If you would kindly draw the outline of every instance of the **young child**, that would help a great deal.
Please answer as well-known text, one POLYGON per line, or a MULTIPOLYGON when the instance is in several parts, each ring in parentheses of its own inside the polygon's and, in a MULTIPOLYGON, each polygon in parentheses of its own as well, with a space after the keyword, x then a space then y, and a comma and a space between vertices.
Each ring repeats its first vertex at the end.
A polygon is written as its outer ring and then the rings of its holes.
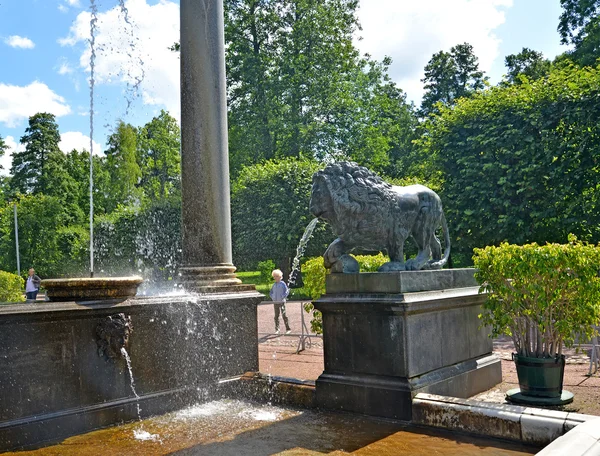
POLYGON ((289 293, 289 289, 286 284, 282 280, 283 274, 281 270, 277 269, 272 271, 272 276, 275 281, 270 291, 270 295, 271 299, 274 303, 275 317, 275 329, 276 334, 280 334, 279 325, 279 316, 281 312, 286 329, 286 334, 289 334, 291 331, 286 313, 285 306, 286 299, 289 293))

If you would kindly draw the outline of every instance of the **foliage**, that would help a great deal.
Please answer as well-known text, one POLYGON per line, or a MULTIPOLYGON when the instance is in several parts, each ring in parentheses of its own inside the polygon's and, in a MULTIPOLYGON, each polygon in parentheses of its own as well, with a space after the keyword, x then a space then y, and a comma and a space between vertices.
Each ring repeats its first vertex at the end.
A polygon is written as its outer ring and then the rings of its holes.
POLYGON ((276 267, 275 263, 273 260, 269 259, 267 260, 258 262, 257 266, 260 273, 260 278, 263 280, 267 281, 271 280, 272 275, 271 277, 272 272, 276 267))
POLYGON ((229 108, 229 134, 230 168, 235 179, 243 167, 265 160, 304 156, 312 158, 347 157, 381 171, 393 172, 395 161, 411 152, 416 120, 411 106, 406 103, 405 95, 391 80, 387 74, 389 58, 380 63, 359 55, 353 43, 353 36, 359 28, 356 15, 358 0, 277 0, 268 2, 256 0, 230 0, 225 2, 225 29, 229 108))
POLYGON ((521 246, 504 243, 497 247, 489 246, 484 249, 475 249, 474 263, 477 269, 476 278, 481 285, 480 291, 488 293, 482 317, 483 322, 491 326, 494 335, 507 334, 512 336, 518 355, 534 357, 551 357, 562 353, 563 342, 567 347, 573 345, 576 334, 589 338, 593 332, 593 326, 600 321, 600 278, 597 271, 600 260, 600 247, 577 241, 576 236, 570 235, 568 244, 548 244, 540 246, 534 243, 521 246))
MULTIPOLYGON (((323 256, 308 259, 302 266, 302 270, 305 290, 311 299, 315 300, 325 294, 325 284, 327 271, 323 264, 323 256)), ((389 261, 389 258, 380 253, 376 255, 353 255, 358 262, 362 272, 376 272, 380 266, 389 261)), ((322 316, 320 312, 314 309, 313 303, 306 303, 304 306, 306 312, 313 312, 313 317, 311 321, 311 329, 318 334, 322 333, 322 316)))
MULTIPOLYGON (((272 160, 256 165, 245 167, 232 186, 232 232, 234 263, 242 268, 253 268, 260 260, 273 259, 277 267, 283 271, 285 281, 290 271, 291 261, 295 254, 297 245, 307 224, 313 218, 308 209, 312 185, 312 176, 322 165, 312 160, 290 158, 281 161, 272 160)), ((325 224, 319 224, 308 247, 307 256, 311 251, 320 253, 325 250, 327 241, 333 236, 327 231, 325 224)))
POLYGON ((570 66, 551 71, 547 78, 506 87, 495 87, 471 98, 460 100, 454 108, 442 108, 440 114, 428 120, 425 126, 426 132, 422 142, 425 151, 434 161, 444 177, 441 195, 453 240, 453 256, 471 257, 473 247, 496 245, 504 241, 521 244, 531 242, 557 242, 571 232, 587 240, 600 240, 600 124, 596 121, 600 116, 600 106, 596 101, 600 95, 600 72, 595 69, 570 66))
POLYGON ((21 302, 25 301, 24 294, 23 292, 25 283, 23 278, 15 274, 3 271, 0 270, 0 302, 21 302))
MULTIPOLYGON (((141 180, 140 185, 147 199, 152 200, 162 200, 174 197, 180 197, 180 130, 176 120, 164 110, 140 129, 138 140, 138 153, 139 169, 141 169, 141 180)), ((136 169, 131 161, 130 168, 136 169)))
POLYGON ((425 76, 422 80, 425 90, 421 106, 421 112, 423 116, 437 112, 436 104, 441 103, 449 107, 462 97, 467 97, 484 88, 487 78, 479 69, 478 58, 473 52, 473 46, 465 42, 452 47, 450 52, 440 51, 432 56, 425 68, 425 76))
POLYGON ((315 300, 325 294, 325 282, 327 271, 324 266, 323 261, 323 256, 310 258, 303 264, 301 269, 303 276, 304 286, 308 293, 311 299, 315 300))
MULTIPOLYGON (((0 136, 0 159, 8 150, 8 146, 2 136, 0 136)), ((3 168, 2 164, 1 166, 0 164, 0 170, 4 169, 3 168)))
POLYGON ((525 47, 517 54, 512 54, 505 57, 505 64, 507 68, 506 82, 511 83, 520 83, 523 75, 531 80, 539 79, 546 76, 549 73, 551 66, 550 60, 544 58, 542 53, 525 47))
POLYGON ((572 45, 573 49, 567 53, 573 60, 582 65, 595 65, 597 60, 600 56, 600 0, 560 0, 563 11, 559 19, 558 31, 561 37, 561 44, 572 45))
POLYGON ((22 193, 32 193, 45 192, 47 188, 47 180, 50 174, 46 164, 51 154, 61 154, 58 145, 60 141, 60 134, 53 114, 47 113, 37 113, 29 118, 29 125, 20 141, 25 147, 25 151, 13 153, 11 171, 13 178, 11 182, 14 191, 22 193))
POLYGON ((119 120, 116 130, 109 137, 107 142, 106 157, 106 168, 110 176, 111 192, 111 197, 109 211, 114 210, 120 204, 126 205, 134 202, 139 199, 139 193, 136 187, 142 175, 137 159, 138 133, 137 129, 129 124, 119 120))
MULTIPOLYGON (((41 277, 61 276, 63 255, 59 248, 58 242, 60 228, 64 226, 65 219, 62 204, 59 199, 55 197, 39 194, 21 197, 17 202, 17 208, 19 229, 20 260, 24 270, 33 266, 41 277)), ((0 269, 5 270, 16 271, 15 239, 13 207, 10 203, 0 210, 0 253, 0 269)))

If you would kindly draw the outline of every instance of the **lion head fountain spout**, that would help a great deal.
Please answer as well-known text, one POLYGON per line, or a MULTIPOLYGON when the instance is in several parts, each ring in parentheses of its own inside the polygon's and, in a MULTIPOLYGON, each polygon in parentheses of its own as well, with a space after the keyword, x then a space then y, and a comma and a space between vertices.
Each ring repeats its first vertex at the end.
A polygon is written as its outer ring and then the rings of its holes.
POLYGON ((358 273, 358 262, 347 254, 356 248, 374 251, 387 251, 391 261, 381 266, 379 272, 430 269, 440 269, 447 263, 450 252, 450 240, 440 198, 433 190, 421 185, 412 185, 404 187, 391 185, 369 170, 352 162, 339 162, 327 166, 324 170, 314 173, 310 209, 313 215, 328 222, 338 238, 330 244, 323 256, 325 266, 333 272, 358 273), (404 262, 404 242, 409 236, 413 237, 418 247, 418 255, 404 262), (443 257, 440 241, 435 234, 436 229, 441 226, 443 230, 445 245, 443 257))

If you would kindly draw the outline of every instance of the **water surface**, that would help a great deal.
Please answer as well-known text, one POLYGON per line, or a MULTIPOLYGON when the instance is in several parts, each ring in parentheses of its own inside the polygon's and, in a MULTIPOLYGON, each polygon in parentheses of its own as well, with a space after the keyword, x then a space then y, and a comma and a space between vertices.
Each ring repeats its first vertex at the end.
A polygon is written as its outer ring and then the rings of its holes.
POLYGON ((534 454, 538 449, 496 440, 479 438, 443 431, 411 427, 400 422, 350 414, 292 409, 231 400, 219 400, 165 415, 72 437, 59 444, 35 450, 6 454, 31 455, 104 455, 161 455, 256 456, 279 455, 293 456, 306 455, 338 455, 351 454, 365 456, 412 455, 416 456, 453 455, 473 456, 534 454))

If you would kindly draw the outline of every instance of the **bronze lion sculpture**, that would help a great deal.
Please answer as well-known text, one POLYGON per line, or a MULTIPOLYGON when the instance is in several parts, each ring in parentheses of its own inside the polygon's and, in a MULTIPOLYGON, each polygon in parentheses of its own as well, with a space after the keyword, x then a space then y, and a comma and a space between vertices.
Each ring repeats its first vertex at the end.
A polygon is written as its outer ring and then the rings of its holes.
POLYGON ((440 198, 433 190, 421 185, 393 186, 366 168, 351 162, 338 162, 327 166, 324 170, 314 173, 309 211, 315 216, 328 222, 338 237, 327 249, 323 256, 325 267, 335 272, 358 273, 358 262, 347 254, 357 248, 372 251, 387 251, 391 261, 379 267, 379 272, 431 269, 440 269, 447 263, 450 252, 450 240, 440 198), (411 236, 417 244, 418 252, 415 258, 404 261, 404 242, 411 236), (441 244, 434 232, 441 226, 444 235, 445 249, 443 258, 441 244))

